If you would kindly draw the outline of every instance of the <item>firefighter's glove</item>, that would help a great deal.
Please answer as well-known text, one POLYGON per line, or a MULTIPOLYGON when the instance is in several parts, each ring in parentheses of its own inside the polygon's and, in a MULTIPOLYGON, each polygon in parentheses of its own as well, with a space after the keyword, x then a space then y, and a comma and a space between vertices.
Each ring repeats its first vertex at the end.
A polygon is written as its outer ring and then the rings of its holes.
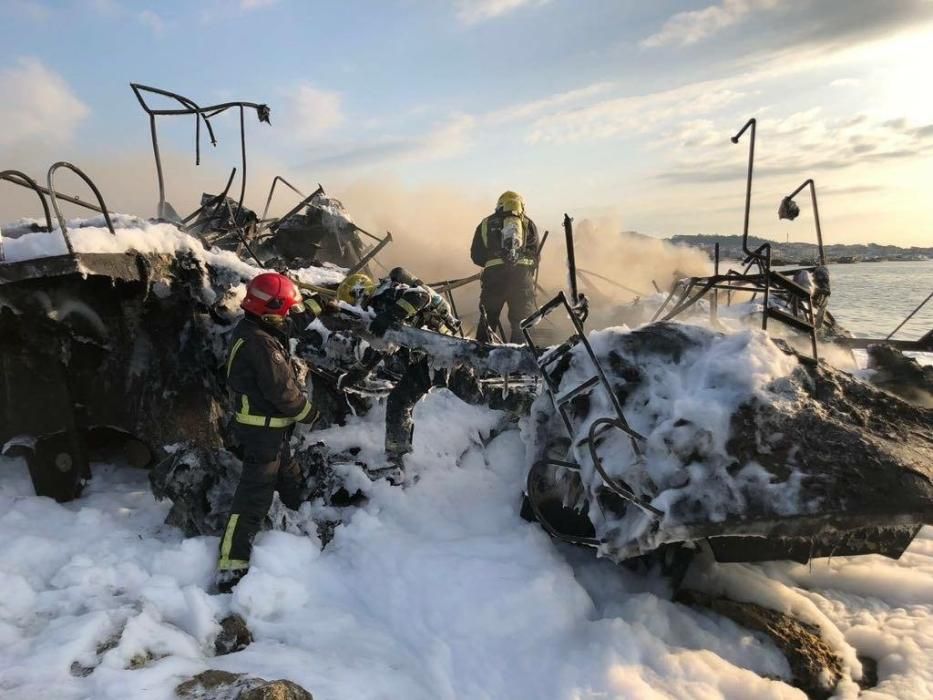
POLYGON ((392 322, 392 318, 386 314, 382 314, 372 320, 369 327, 369 331, 374 335, 378 337, 382 337, 388 329, 392 322))

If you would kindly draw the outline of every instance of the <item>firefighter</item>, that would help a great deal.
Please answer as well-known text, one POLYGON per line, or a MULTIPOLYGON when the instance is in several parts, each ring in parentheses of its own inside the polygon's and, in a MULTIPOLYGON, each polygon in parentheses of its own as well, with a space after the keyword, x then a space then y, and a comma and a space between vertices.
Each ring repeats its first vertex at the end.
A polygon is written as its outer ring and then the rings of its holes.
POLYGON ((495 212, 484 219, 476 228, 471 248, 471 261, 482 268, 480 304, 480 320, 476 339, 489 343, 491 331, 500 327, 500 316, 503 306, 508 305, 508 318, 511 329, 510 342, 523 343, 520 322, 532 314, 535 307, 535 274, 538 262, 538 234, 534 222, 525 215, 524 201, 519 194, 508 190, 499 197, 495 212))
POLYGON ((242 452, 242 471, 220 544, 217 585, 220 592, 229 592, 248 571, 253 539, 267 514, 276 490, 287 507, 297 509, 300 504, 301 474, 297 464, 290 459, 289 440, 295 423, 313 424, 318 415, 298 382, 291 363, 288 340, 291 329, 300 324, 304 326, 325 310, 326 304, 318 297, 303 298, 296 285, 285 275, 270 272, 259 275, 249 282, 241 307, 246 313, 234 330, 226 366, 227 384, 235 411, 231 425, 233 436, 242 452))
MULTIPOLYGON (((403 268, 397 266, 377 286, 364 275, 357 275, 345 281, 338 289, 338 299, 375 311, 375 316, 370 323, 369 331, 381 337, 392 324, 401 323, 446 333, 456 332, 461 326, 443 297, 403 268)), ((405 368, 401 377, 389 394, 386 407, 385 451, 388 463, 387 469, 370 471, 372 476, 385 476, 395 484, 402 478, 404 466, 403 457, 412 450, 413 423, 412 414, 415 405, 427 393, 437 380, 442 383, 447 380, 444 373, 438 373, 433 380, 426 354, 403 347, 398 350, 395 357, 405 368)), ((338 379, 338 388, 346 388, 365 378, 385 356, 370 349, 368 356, 364 353, 359 364, 338 379)))

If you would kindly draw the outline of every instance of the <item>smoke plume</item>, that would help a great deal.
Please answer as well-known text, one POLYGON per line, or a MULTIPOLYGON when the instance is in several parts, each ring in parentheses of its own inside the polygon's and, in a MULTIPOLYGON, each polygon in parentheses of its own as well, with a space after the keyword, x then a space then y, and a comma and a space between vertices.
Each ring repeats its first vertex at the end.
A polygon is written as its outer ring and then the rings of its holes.
MULTIPOLYGON (((360 226, 379 236, 390 230, 394 241, 379 258, 386 268, 401 264, 428 282, 467 277, 481 271, 470 260, 469 251, 475 229, 484 216, 492 213, 495 203, 442 186, 407 187, 397 183, 356 182, 329 192, 342 201, 360 226)), ((576 255, 580 291, 590 298, 595 320, 613 325, 612 310, 640 296, 655 294, 658 288, 667 291, 674 280, 682 276, 708 274, 711 268, 707 256, 698 250, 673 245, 667 241, 622 230, 622 221, 607 218, 595 220, 581 218, 574 222, 576 255)), ((550 231, 542 252, 537 297, 539 304, 568 286, 565 237, 561 222, 535 218, 534 203, 529 201, 527 214, 535 221, 542 239, 546 230, 550 231)), ((470 327, 476 323, 480 284, 475 283, 455 292, 455 299, 460 315, 470 327)))

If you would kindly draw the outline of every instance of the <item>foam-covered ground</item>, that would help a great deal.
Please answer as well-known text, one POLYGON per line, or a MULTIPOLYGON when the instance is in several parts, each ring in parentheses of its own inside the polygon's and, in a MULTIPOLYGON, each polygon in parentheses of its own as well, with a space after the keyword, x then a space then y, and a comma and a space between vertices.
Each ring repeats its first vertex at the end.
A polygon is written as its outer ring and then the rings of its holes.
MULTIPOLYGON (((366 506, 356 510, 323 552, 315 538, 270 531, 257 537, 252 570, 231 596, 208 596, 216 554, 217 538, 186 539, 161 523, 169 507, 152 499, 144 472, 99 464, 85 497, 65 505, 34 496, 24 463, 0 457, 0 694, 4 698, 169 698, 176 683, 209 667, 297 681, 321 700, 376 698, 803 698, 803 694, 777 679, 789 676, 786 661, 768 642, 726 620, 670 602, 667 584, 655 574, 637 574, 591 557, 588 551, 556 546, 537 526, 522 521, 518 514, 525 451, 516 430, 501 432, 503 415, 467 405, 441 390, 419 404, 412 467, 421 480, 405 490, 375 483, 366 506), (243 614, 257 641, 243 651, 219 658, 211 654, 218 620, 232 610, 243 614)), ((880 684, 864 698, 930 698, 933 690, 933 530, 926 528, 899 562, 873 557, 816 561, 811 567, 787 564, 713 566, 694 573, 694 584, 769 603, 822 625, 831 642, 851 660, 856 652, 879 659, 880 684)), ((337 449, 352 443, 373 459, 382 443, 380 410, 348 428, 316 434, 337 449)), ((850 681, 840 693, 854 698, 858 688, 850 681)))

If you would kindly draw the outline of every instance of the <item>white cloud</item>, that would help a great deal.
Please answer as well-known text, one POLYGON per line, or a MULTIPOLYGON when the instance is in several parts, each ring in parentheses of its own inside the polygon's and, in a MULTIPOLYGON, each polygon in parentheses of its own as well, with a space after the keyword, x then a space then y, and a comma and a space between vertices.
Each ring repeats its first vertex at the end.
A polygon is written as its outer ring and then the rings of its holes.
POLYGON ((844 88, 851 87, 856 87, 860 86, 862 81, 858 79, 854 78, 842 78, 831 81, 829 85, 832 87, 844 88))
POLYGON ((447 158, 458 155, 467 149, 477 120, 471 115, 462 114, 452 117, 429 133, 419 147, 413 150, 411 155, 416 158, 429 160, 447 158))
POLYGON ((567 109, 543 116, 532 123, 527 139, 531 143, 560 143, 596 140, 627 135, 654 132, 675 121, 691 120, 719 110, 746 95, 739 88, 748 81, 727 79, 694 83, 668 90, 604 100, 585 106, 567 109))
POLYGON ((270 6, 276 3, 279 0, 240 0, 240 9, 247 11, 270 6))
POLYGON ((319 89, 308 83, 303 83, 290 91, 286 104, 285 119, 289 127, 289 133, 301 142, 310 143, 320 140, 321 136, 342 124, 344 120, 341 93, 319 89))
POLYGON ((612 89, 616 85, 611 82, 600 82, 583 87, 552 95, 536 100, 515 105, 487 114, 486 119, 493 124, 513 122, 532 118, 547 112, 570 105, 577 105, 588 98, 603 94, 612 89))
POLYGON ((755 11, 772 9, 779 4, 779 0, 723 0, 719 3, 699 10, 680 12, 669 18, 658 32, 641 41, 640 46, 648 48, 653 48, 668 45, 676 45, 685 46, 695 43, 744 20, 746 16, 755 11))
MULTIPOLYGON (((865 113, 840 118, 823 114, 823 110, 817 107, 782 116, 760 118, 757 124, 759 143, 756 147, 755 172, 758 179, 779 178, 785 185, 789 179, 812 176, 820 178, 832 172, 867 164, 881 171, 885 163, 928 157, 933 148, 933 125, 902 118, 890 119, 865 113)), ((721 118, 716 122, 706 121, 683 125, 659 145, 670 156, 673 163, 663 179, 683 183, 708 183, 741 179, 745 151, 727 142, 739 125, 733 120, 721 118)))
POLYGON ((498 17, 518 9, 524 6, 543 4, 549 0, 457 0, 457 17, 463 23, 469 25, 475 24, 498 17))
POLYGON ((150 10, 146 9, 138 14, 138 20, 145 26, 151 30, 153 34, 158 35, 162 33, 165 27, 165 22, 158 14, 150 10))
POLYGON ((394 136, 386 135, 376 139, 363 141, 359 140, 337 144, 325 143, 311 159, 310 163, 341 169, 352 169, 380 165, 441 160, 459 155, 470 148, 477 123, 476 117, 466 114, 455 114, 440 122, 433 125, 426 131, 416 136, 394 136))
POLYGON ((34 0, 8 0, 9 4, 8 7, 16 13, 26 17, 34 21, 44 21, 50 18, 52 11, 43 4, 34 0))
POLYGON ((0 105, 0 146, 16 144, 25 141, 62 142, 69 140, 80 122, 89 114, 90 110, 74 93, 61 76, 45 67, 40 61, 34 58, 22 58, 13 66, 0 71, 0 92, 4 97, 0 105))

